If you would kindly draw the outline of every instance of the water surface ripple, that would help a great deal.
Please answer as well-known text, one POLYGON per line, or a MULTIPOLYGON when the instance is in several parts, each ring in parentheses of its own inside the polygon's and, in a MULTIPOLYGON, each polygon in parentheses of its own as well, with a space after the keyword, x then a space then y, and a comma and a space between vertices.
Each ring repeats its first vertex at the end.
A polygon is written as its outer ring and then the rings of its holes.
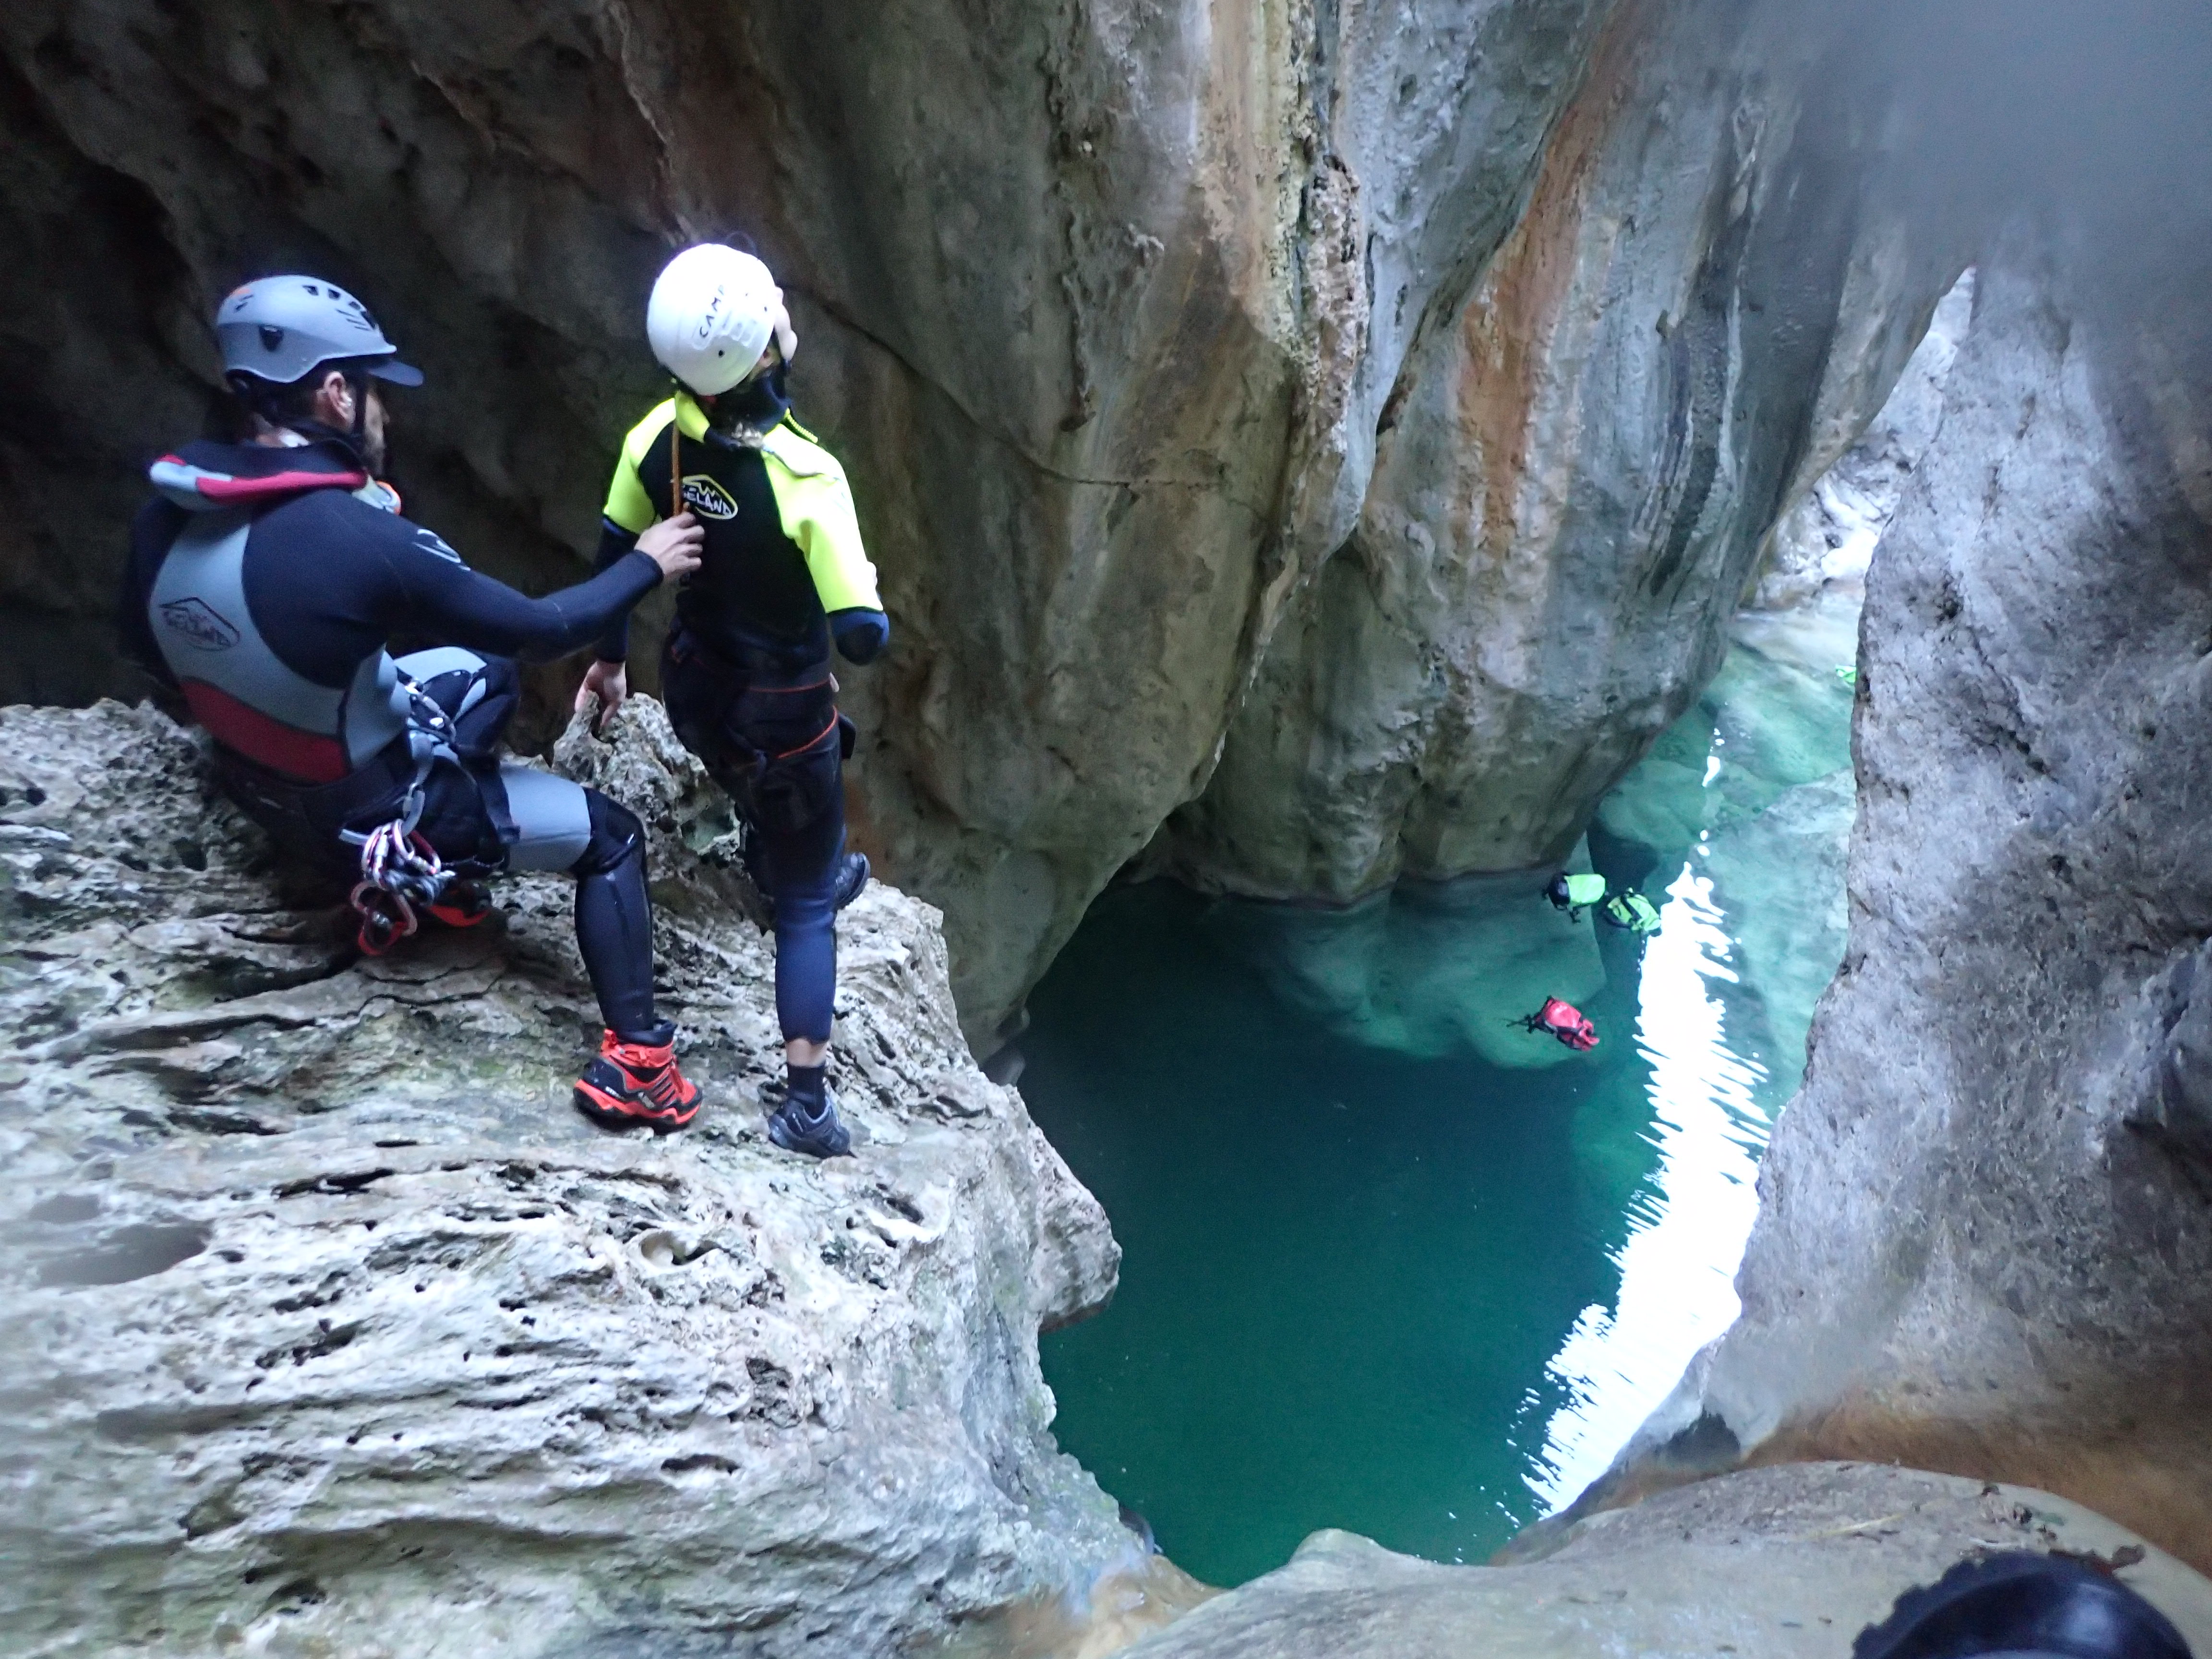
POLYGON ((1105 1314, 1045 1340, 1060 1442, 1152 1522, 1164 1550, 1201 1578, 1231 1584, 1279 1565, 1308 1531, 1338 1525, 1436 1560, 1480 1560, 1523 1524, 1572 1500, 1737 1310, 1731 1282, 1754 1211, 1756 1165, 1771 1121, 1798 1083, 1812 1007, 1843 950, 1843 855, 1852 807, 1847 744, 1856 607, 1836 599, 1784 618, 1745 619, 1722 676, 1603 805, 1586 851, 1611 880, 1639 884, 1662 907, 1662 928, 1647 943, 1553 914, 1527 875, 1406 888, 1347 913, 1204 899, 1164 884, 1119 890, 1103 898, 1033 1000, 1021 1086, 1034 1114, 1110 1212, 1125 1251, 1121 1290, 1105 1314), (1568 996, 1597 1019, 1604 1042, 1586 1056, 1510 1027, 1548 993, 1568 996))

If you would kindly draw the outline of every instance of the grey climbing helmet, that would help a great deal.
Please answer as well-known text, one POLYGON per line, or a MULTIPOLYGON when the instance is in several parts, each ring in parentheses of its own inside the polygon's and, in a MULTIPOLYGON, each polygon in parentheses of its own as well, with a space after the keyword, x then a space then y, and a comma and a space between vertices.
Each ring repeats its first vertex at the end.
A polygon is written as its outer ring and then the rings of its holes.
POLYGON ((216 326, 227 375, 246 374, 273 385, 293 385, 325 362, 362 360, 368 374, 398 386, 421 386, 422 371, 397 359, 397 350, 364 306, 346 290, 315 276, 285 275, 255 279, 235 289, 217 308, 216 326))

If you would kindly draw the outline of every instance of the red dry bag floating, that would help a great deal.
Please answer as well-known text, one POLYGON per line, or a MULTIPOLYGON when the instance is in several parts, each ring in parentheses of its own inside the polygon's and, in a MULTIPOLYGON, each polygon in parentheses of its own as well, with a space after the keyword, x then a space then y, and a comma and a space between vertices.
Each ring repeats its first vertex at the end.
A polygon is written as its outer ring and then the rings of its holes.
POLYGON ((1593 1048, 1599 1043, 1594 1024, 1573 1006, 1555 997, 1549 997, 1537 1015, 1533 1017, 1531 1029, 1547 1031, 1566 1046, 1582 1052, 1593 1048))

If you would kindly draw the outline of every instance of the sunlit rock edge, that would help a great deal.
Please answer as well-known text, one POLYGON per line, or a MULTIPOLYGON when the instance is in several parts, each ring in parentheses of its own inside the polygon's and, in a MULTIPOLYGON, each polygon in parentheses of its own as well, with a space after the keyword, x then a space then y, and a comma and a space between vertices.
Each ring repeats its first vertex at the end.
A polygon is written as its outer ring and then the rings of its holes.
POLYGON ((2063 1553, 2118 1565, 2124 1580, 2148 1597, 2201 1649, 2212 1637, 2212 1582, 2083 1507, 2037 1491, 1884 1466, 1828 1462, 1798 1464, 1727 1475, 1588 1518, 1511 1565, 1446 1566, 1395 1554, 1353 1534, 1328 1531, 1311 1535, 1285 1567, 1206 1604, 1177 1624, 1127 1650, 1128 1659, 1554 1659, 1554 1656, 1728 1651, 1784 1659, 1834 1659, 1864 1626, 1884 1618, 1902 1590, 1931 1582, 1963 1557, 2008 1549, 2063 1553))

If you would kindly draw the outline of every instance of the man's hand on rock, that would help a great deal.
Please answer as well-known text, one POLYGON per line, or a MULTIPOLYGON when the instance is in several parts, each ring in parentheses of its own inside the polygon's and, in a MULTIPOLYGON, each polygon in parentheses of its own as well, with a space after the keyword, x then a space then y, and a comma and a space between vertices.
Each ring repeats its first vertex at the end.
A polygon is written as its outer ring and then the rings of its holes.
POLYGON ((665 581, 690 574, 701 566, 705 529, 694 514, 686 510, 672 518, 655 522, 639 536, 635 549, 648 555, 659 568, 665 581))
POLYGON ((595 736, 602 734, 627 697, 626 662, 596 660, 587 671, 574 702, 576 714, 589 713, 596 703, 598 709, 591 726, 595 736))

